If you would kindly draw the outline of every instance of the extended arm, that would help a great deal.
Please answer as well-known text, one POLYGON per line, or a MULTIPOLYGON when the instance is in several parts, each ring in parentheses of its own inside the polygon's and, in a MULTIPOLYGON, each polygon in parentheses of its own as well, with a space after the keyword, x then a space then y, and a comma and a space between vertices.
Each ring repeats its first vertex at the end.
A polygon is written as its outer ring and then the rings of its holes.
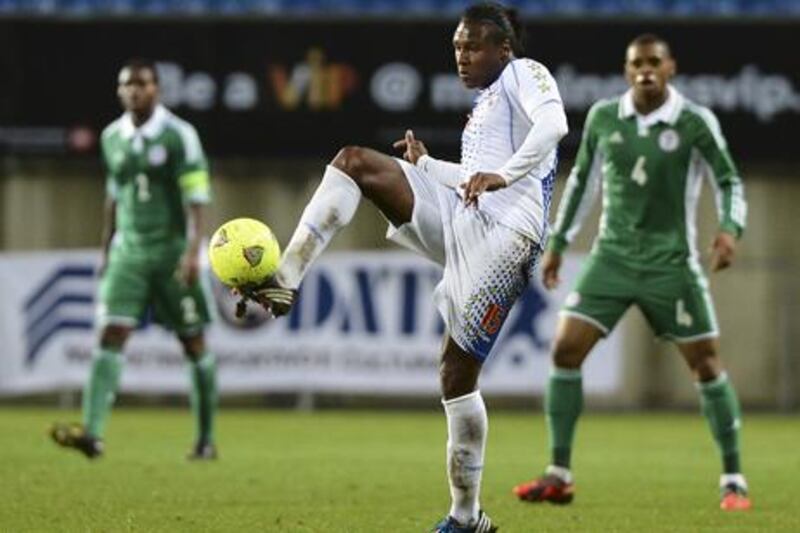
POLYGON ((427 177, 436 181, 445 186, 455 189, 461 181, 460 170, 460 166, 456 163, 437 159, 430 156, 427 151, 425 145, 414 137, 413 131, 409 129, 406 132, 404 138, 393 143, 393 147, 404 151, 403 157, 407 161, 417 166, 427 177))
POLYGON ((417 160, 417 167, 428 177, 436 181, 445 186, 455 189, 461 182, 460 164, 438 159, 436 159, 426 154, 417 160))
POLYGON ((548 245, 548 249, 555 253, 562 253, 577 234, 590 209, 599 190, 601 178, 601 164, 602 158, 597 147, 597 134, 595 127, 596 108, 592 108, 588 114, 584 128, 582 139, 574 166, 568 178, 565 189, 561 197, 553 233, 548 245))

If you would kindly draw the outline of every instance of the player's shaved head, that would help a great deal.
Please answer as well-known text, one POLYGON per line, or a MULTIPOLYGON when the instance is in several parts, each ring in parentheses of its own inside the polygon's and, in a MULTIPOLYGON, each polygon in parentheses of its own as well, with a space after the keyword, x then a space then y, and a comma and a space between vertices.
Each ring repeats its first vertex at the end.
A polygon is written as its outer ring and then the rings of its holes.
POLYGON ((150 71, 153 82, 157 85, 159 84, 158 70, 155 63, 151 60, 143 58, 138 57, 132 58, 126 61, 121 68, 121 70, 127 69, 132 70, 146 70, 150 71))
POLYGON ((655 34, 651 33, 645 33, 634 38, 628 45, 628 50, 634 47, 653 45, 661 46, 663 48, 666 57, 672 57, 671 49, 669 44, 666 40, 655 34))

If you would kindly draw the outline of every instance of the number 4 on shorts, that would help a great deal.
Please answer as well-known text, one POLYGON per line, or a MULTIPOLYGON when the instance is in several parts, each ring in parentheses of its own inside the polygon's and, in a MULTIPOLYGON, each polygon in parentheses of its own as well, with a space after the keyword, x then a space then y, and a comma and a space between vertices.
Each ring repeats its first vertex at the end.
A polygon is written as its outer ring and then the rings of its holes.
POLYGON ((683 326, 687 327, 691 327, 693 322, 692 316, 686 311, 684 301, 680 298, 676 303, 676 320, 677 324, 683 326))

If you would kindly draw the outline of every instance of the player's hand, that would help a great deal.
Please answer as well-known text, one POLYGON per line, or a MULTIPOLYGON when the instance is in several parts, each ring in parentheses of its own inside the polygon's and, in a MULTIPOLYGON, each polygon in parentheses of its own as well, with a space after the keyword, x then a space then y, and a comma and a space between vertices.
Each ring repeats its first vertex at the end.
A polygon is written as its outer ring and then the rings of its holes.
POLYGON ((418 159, 424 155, 429 154, 424 144, 415 138, 412 130, 406 130, 404 139, 399 140, 393 143, 393 148, 404 151, 403 158, 413 164, 416 164, 418 159))
POLYGON ((178 277, 181 282, 186 286, 190 286, 196 283, 199 277, 200 266, 198 254, 188 250, 182 257, 179 264, 178 277))
POLYGON ((735 254, 736 248, 736 238, 728 232, 721 232, 716 235, 712 245, 710 267, 712 272, 722 271, 732 265, 735 254))
POLYGON ((471 177, 467 182, 460 185, 464 190, 464 200, 467 206, 472 205, 478 206, 478 197, 483 193, 505 188, 507 184, 504 178, 498 174, 490 173, 478 172, 471 177))
POLYGON ((544 254, 542 261, 542 280, 545 287, 549 290, 555 289, 560 283, 559 273, 562 261, 562 255, 547 249, 544 254))

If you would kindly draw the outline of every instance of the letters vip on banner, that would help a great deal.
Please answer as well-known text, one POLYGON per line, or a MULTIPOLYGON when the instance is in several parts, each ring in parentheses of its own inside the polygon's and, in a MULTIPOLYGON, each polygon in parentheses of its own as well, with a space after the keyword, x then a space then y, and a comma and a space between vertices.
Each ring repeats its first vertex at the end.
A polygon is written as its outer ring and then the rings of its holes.
MULTIPOLYGON (((273 321, 253 306, 243 322, 234 318, 235 298, 209 275, 205 280, 216 321, 208 330, 209 343, 218 359, 220 389, 224 393, 265 392, 326 392, 350 394, 438 395, 438 358, 445 327, 430 298, 441 274, 437 266, 406 252, 375 251, 326 254, 303 282, 299 303, 288 317, 273 321)), ((92 251, 0 254, 0 287, 4 295, 0 324, 5 353, 0 362, 0 393, 9 394, 78 389, 86 380, 95 342, 94 317, 98 252, 92 251)), ((548 294, 535 280, 512 310, 482 376, 481 387, 486 394, 523 395, 542 394, 549 370, 549 348, 554 332, 559 308, 579 267, 580 256, 568 256, 563 269, 564 281, 559 290, 548 294)), ((123 391, 145 393, 181 392, 187 389, 185 363, 175 336, 145 319, 125 349, 126 360, 121 387, 123 391)), ((614 393, 621 380, 619 335, 613 335, 599 347, 584 369, 587 393, 614 393)))

